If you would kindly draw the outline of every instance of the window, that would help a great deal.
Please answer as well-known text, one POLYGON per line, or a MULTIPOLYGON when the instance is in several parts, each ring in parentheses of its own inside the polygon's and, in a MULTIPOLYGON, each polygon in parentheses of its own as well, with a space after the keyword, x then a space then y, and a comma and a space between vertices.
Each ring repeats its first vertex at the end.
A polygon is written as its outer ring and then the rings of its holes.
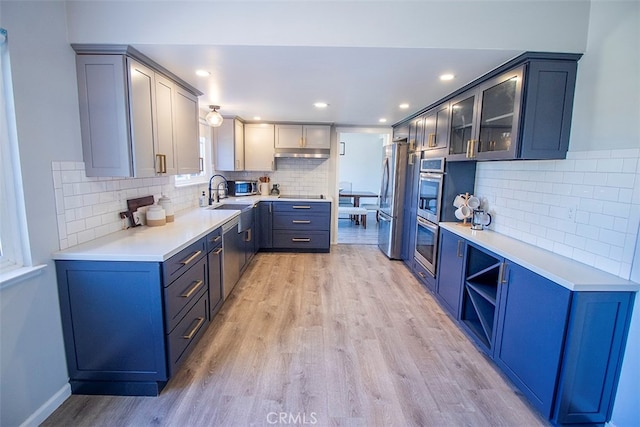
POLYGON ((200 119, 199 133, 200 151, 200 156, 203 160, 203 168, 202 172, 196 174, 176 175, 175 178, 175 187, 206 183, 207 183, 210 175, 211 175, 212 143, 212 129, 204 120, 200 119))
POLYGON ((29 250, 25 208, 22 185, 17 136, 12 82, 9 55, 8 37, 6 29, 0 28, 0 178, 0 286, 6 286, 30 275, 45 266, 31 267, 31 258, 29 250))

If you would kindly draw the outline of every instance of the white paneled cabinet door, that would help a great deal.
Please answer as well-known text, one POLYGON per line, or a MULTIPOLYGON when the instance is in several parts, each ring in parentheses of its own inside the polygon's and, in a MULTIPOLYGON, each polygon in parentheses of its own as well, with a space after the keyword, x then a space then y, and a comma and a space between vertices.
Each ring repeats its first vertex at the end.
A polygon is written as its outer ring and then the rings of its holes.
POLYGON ((177 164, 175 152, 175 140, 174 123, 175 87, 174 83, 160 75, 156 74, 155 79, 156 115, 156 136, 155 140, 156 172, 160 174, 176 175, 177 171, 177 164))
POLYGON ((154 71, 132 59, 128 59, 130 86, 129 94, 131 135, 133 148, 134 177, 152 177, 156 175, 156 158, 154 150, 155 78, 154 71))
POLYGON ((225 118, 221 126, 213 128, 215 157, 214 168, 217 171, 239 171, 244 170, 244 123, 239 120, 231 118, 225 118))
POLYGON ((199 130, 198 109, 198 104, 196 96, 176 85, 175 90, 174 116, 175 146, 177 161, 177 174, 191 174, 200 173, 201 167, 199 141, 198 128, 199 130))
POLYGON ((302 125, 275 125, 275 148, 303 148, 303 142, 302 125))
POLYGON ((270 171, 274 170, 274 155, 275 151, 274 147, 275 131, 274 125, 270 124, 245 124, 244 130, 245 132, 244 140, 245 152, 245 171, 270 171))
POLYGON ((330 126, 322 125, 304 125, 303 128, 303 134, 304 148, 325 149, 330 149, 330 126))
POLYGON ((87 176, 132 176, 131 143, 128 122, 128 112, 126 96, 127 81, 125 72, 126 66, 124 57, 115 55, 83 55, 77 57, 78 90, 80 109, 80 122, 82 135, 83 157, 87 176))
POLYGON ((234 120, 234 149, 235 155, 234 170, 241 171, 245 169, 245 160, 244 137, 244 124, 238 120, 234 120))

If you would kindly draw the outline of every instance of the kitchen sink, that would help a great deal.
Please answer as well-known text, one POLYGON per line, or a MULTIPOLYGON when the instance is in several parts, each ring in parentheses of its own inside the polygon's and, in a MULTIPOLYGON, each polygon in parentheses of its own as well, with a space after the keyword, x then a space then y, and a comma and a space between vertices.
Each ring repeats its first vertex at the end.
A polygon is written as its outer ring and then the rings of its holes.
POLYGON ((228 203, 217 206, 208 208, 211 209, 232 210, 243 210, 249 208, 253 207, 252 206, 251 204, 243 204, 228 203))

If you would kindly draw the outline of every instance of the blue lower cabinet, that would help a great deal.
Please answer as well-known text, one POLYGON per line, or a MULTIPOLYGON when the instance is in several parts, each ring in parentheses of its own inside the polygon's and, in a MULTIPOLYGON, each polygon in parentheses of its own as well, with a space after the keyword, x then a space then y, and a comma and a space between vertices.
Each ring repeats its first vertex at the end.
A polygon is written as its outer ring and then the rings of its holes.
POLYGON ((610 420, 629 328, 635 294, 630 292, 576 292, 573 298, 571 314, 568 323, 568 328, 555 408, 552 421, 557 424, 603 424, 610 420))
POLYGON ((271 250, 282 251, 321 252, 330 252, 331 202, 285 202, 273 201, 270 218, 272 228, 271 243, 271 250))
POLYGON ((453 233, 440 228, 440 243, 436 295, 447 311, 456 319, 460 319, 460 309, 462 285, 461 286, 464 257, 466 246, 466 241, 453 233))
POLYGON ((76 394, 98 394, 148 396, 158 395, 203 334, 210 318, 208 259, 206 255, 206 242, 205 237, 164 262, 56 261, 56 268, 65 348, 72 392, 76 394))
POLYGON ((460 326, 476 344, 479 350, 485 352, 503 371, 542 415, 556 425, 602 425, 610 420, 635 296, 635 292, 600 292, 572 291, 488 250, 445 230, 441 230, 441 238, 437 296, 443 307, 457 317, 460 326))
POLYGON ((527 397, 532 404, 548 419, 551 415, 566 330, 566 324, 571 298, 571 291, 516 264, 506 263, 507 272, 502 274, 508 275, 508 285, 502 285, 494 357, 495 361, 527 397))
POLYGON ((258 205, 257 235, 258 249, 266 249, 264 250, 272 249, 273 245, 272 234, 273 227, 272 223, 273 207, 273 202, 267 202, 261 201, 258 205))
POLYGON ((72 392, 78 394, 157 395, 169 379, 167 368, 161 277, 161 263, 100 262, 80 261, 57 261, 56 265, 66 354, 72 392))

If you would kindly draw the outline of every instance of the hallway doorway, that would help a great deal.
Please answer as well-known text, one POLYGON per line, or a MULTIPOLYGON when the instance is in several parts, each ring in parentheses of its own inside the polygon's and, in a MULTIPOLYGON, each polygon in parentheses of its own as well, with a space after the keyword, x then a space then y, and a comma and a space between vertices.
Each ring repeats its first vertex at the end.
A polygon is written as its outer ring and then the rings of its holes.
POLYGON ((344 129, 338 131, 338 142, 339 154, 337 164, 337 178, 339 194, 337 230, 337 244, 362 244, 377 245, 378 233, 377 208, 382 172, 382 148, 384 144, 390 137, 390 130, 373 128, 352 130, 344 129), (357 216, 347 213, 355 207, 361 211, 357 216), (366 209, 366 222, 361 220, 362 209, 366 209), (359 194, 363 197, 353 197, 349 194, 359 194))

